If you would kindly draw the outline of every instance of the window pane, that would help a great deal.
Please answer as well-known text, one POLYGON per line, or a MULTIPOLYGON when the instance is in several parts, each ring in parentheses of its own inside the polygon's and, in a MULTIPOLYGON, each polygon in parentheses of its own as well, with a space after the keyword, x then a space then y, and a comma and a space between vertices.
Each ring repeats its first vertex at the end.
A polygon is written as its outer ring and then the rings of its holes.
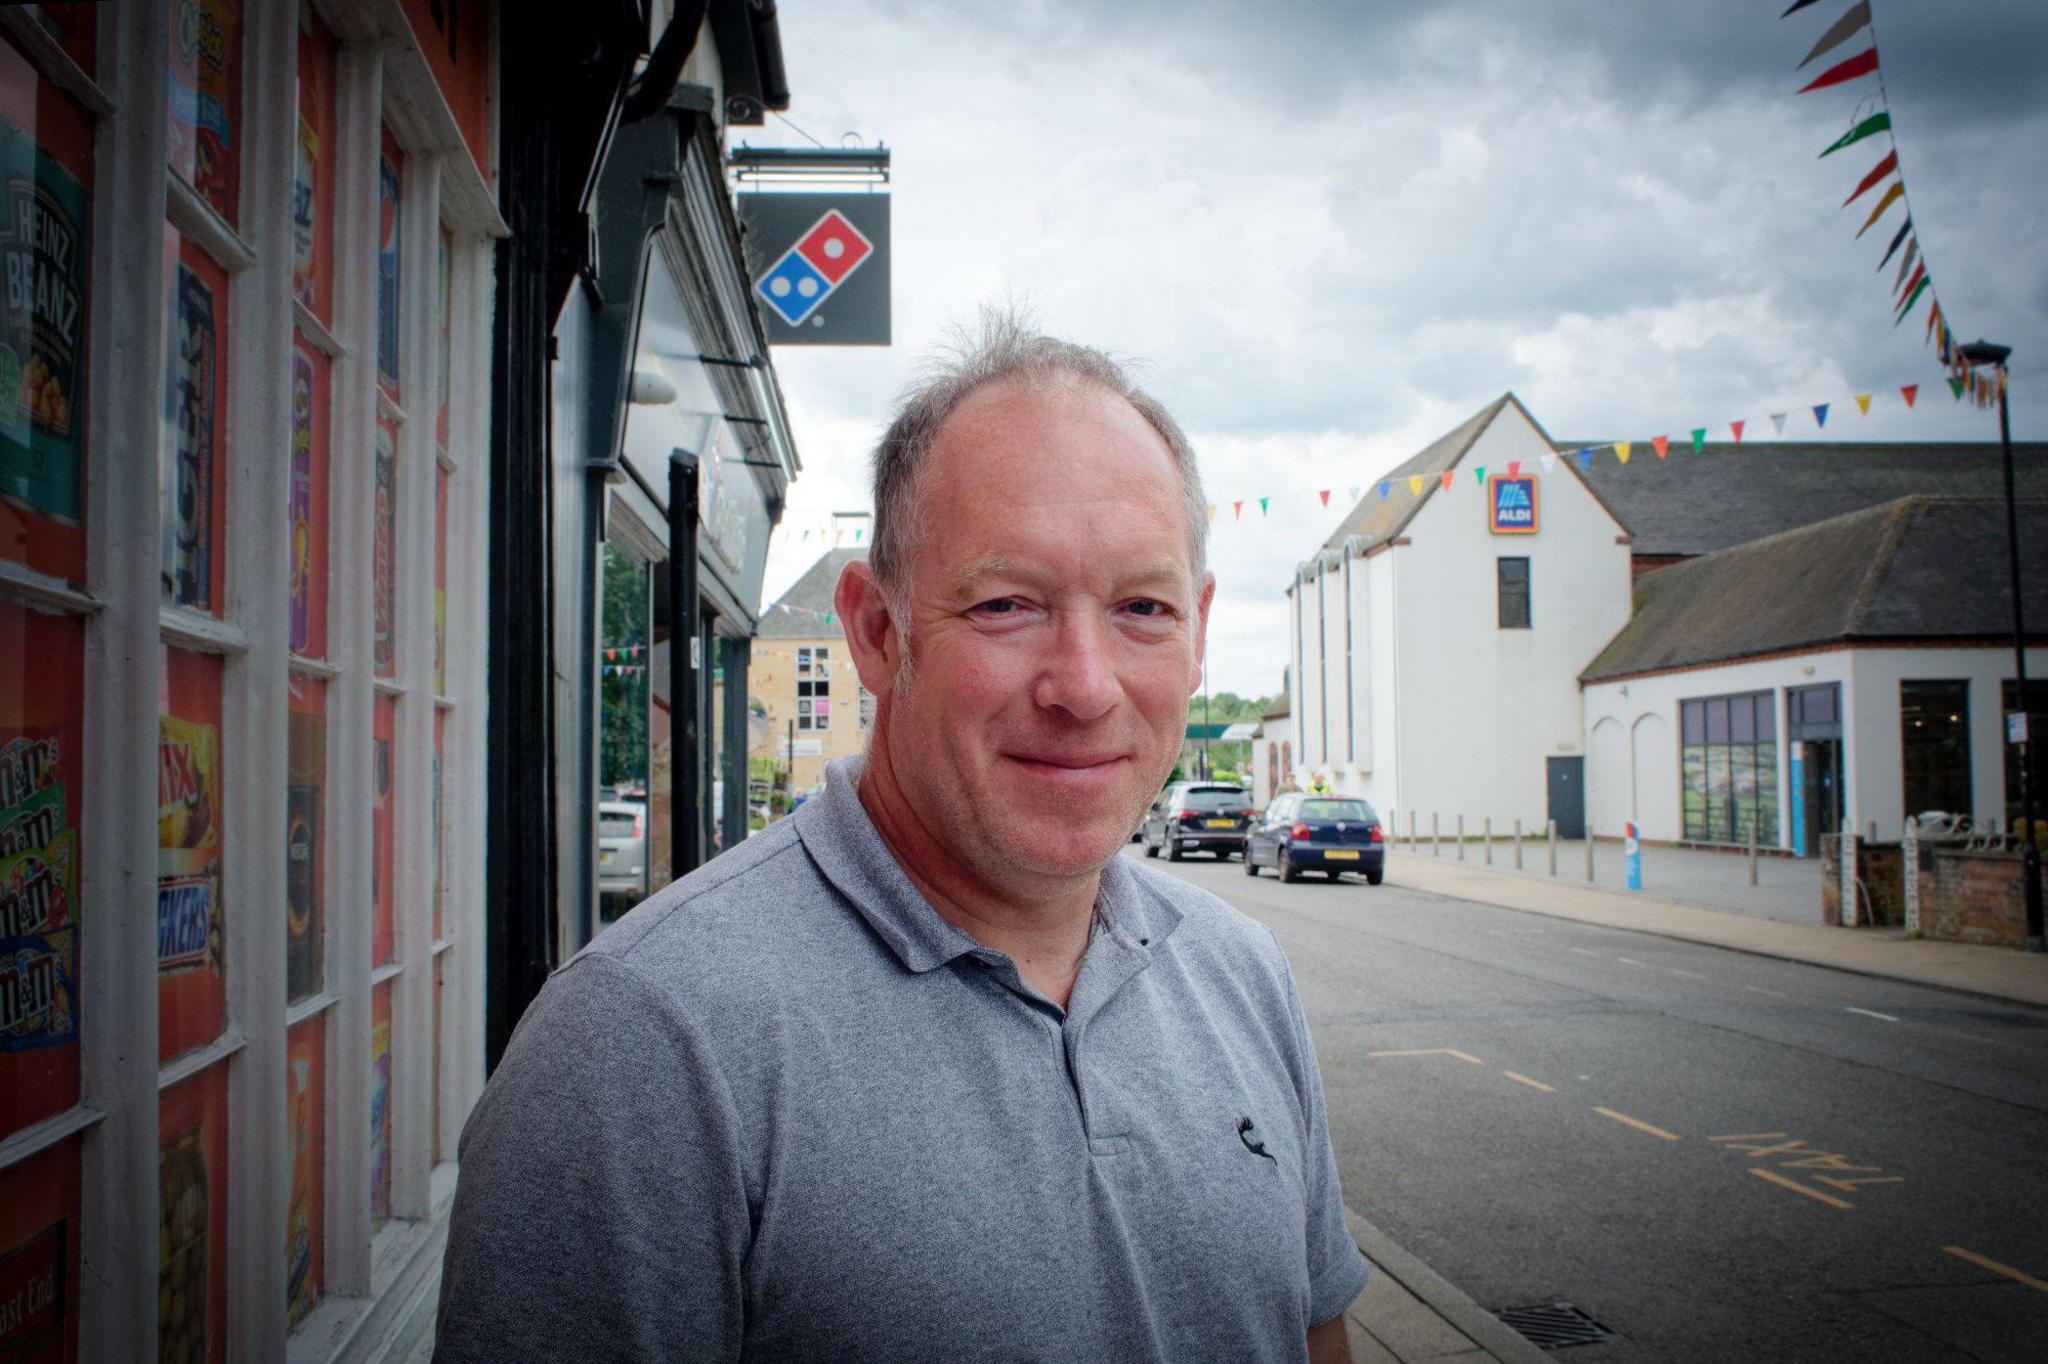
POLYGON ((1731 697, 1728 702, 1730 727, 1729 736, 1731 742, 1746 744, 1753 740, 1755 732, 1753 699, 1748 696, 1731 697))
POLYGON ((398 567, 395 560, 398 537, 397 445, 398 433, 396 425, 380 413, 376 424, 373 569, 373 631, 374 665, 377 676, 395 676, 397 633, 395 590, 398 567))
POLYGON ((67 581, 83 581, 89 281, 94 124, 74 102, 43 79, 11 42, 0 38, 0 170, 12 220, 17 211, 32 216, 33 231, 0 233, 0 278, 20 283, 5 290, 0 315, 0 554, 67 581))
POLYGON ((452 357, 452 294, 450 273, 452 257, 452 236, 444 227, 438 235, 437 278, 437 307, 436 312, 438 336, 436 426, 436 442, 439 449, 447 451, 449 443, 449 403, 452 357))
POLYGON ((1967 681, 1902 681, 1900 685, 1900 713, 1905 809, 1909 815, 1934 810, 1963 814, 1972 813, 1967 681))
POLYGON ((372 1004, 369 1178, 372 1230, 378 1230, 390 1216, 392 1124, 391 1095, 392 1069, 391 1051, 392 982, 387 980, 372 989, 372 1004))
POLYGON ((80 1140, 76 1138, 53 1145, 0 1172, 0 1282, 15 1310, 0 1337, 0 1349, 9 1350, 8 1359, 66 1361, 78 1358, 77 1343, 81 1188, 80 1140), (48 1285, 54 1292, 33 1297, 24 1290, 31 1284, 48 1285), (40 1341, 40 1353, 13 1350, 40 1341))
POLYGON ((1778 819, 1778 758, 1776 744, 1760 744, 1755 748, 1758 792, 1758 839, 1761 844, 1776 845, 1780 838, 1778 819))
POLYGON ((379 227, 377 317, 377 358, 379 381, 396 402, 402 400, 399 378, 400 352, 400 299, 399 286, 401 266, 400 191, 403 155, 388 128, 383 132, 383 152, 379 162, 379 227))
POLYGON ((166 359, 159 483, 162 532, 162 594, 166 602, 219 612, 225 555, 223 530, 227 477, 225 428, 228 276, 199 247, 166 228, 166 359))
POLYGON ((323 321, 331 321, 333 233, 335 39, 307 4, 299 4, 298 125, 294 183, 293 266, 293 296, 323 321))
POLYGON ((372 965, 383 965, 391 960, 394 949, 394 925, 395 877, 393 839, 395 821, 394 744, 396 721, 396 700, 383 694, 375 698, 373 716, 372 921, 372 965))
POLYGON ((1717 745, 1727 743, 1729 736, 1728 702, 1726 698, 1715 698, 1705 701, 1705 708, 1708 743, 1717 745))
POLYGON ((1682 793, 1684 836, 1687 840, 1704 841, 1707 837, 1706 812, 1706 748, 1702 745, 1686 745, 1682 755, 1682 793))
POLYGON ((293 673, 289 680, 287 772, 287 915, 288 919, 287 998, 294 1001, 319 992, 324 984, 324 817, 325 767, 324 682, 293 673))
POLYGON ((1801 716, 1804 723, 1811 725, 1836 724, 1836 691, 1832 685, 1806 689, 1801 694, 1802 703, 1801 716))
POLYGON ((1704 703, 1696 700, 1682 702, 1681 706, 1682 728, 1682 743, 1688 745, 1704 743, 1705 737, 1705 720, 1704 703))
POLYGON ((1706 750, 1706 838, 1712 841, 1728 841, 1731 836, 1730 810, 1731 772, 1728 749, 1725 745, 1709 744, 1706 750))
POLYGON ((236 223, 239 198, 239 144, 246 131, 241 116, 241 5, 238 0, 185 0, 174 9, 169 38, 169 82, 166 139, 166 162, 231 225, 236 223))
POLYGON ((84 628, 82 622, 0 601, 0 946, 0 1138, 72 1106, 80 1097, 77 994, 83 916, 79 903, 81 763, 84 628))
POLYGON ((224 808, 221 775, 221 661, 216 657, 163 647, 159 667, 159 836, 157 905, 159 1060, 214 1041, 224 1026, 225 993, 220 868, 224 838, 221 821, 224 808))
POLYGON ((448 471, 436 463, 436 483, 434 591, 434 688, 437 694, 445 694, 447 690, 446 649, 447 559, 448 535, 448 471))
POLYGON ((323 354, 300 339, 293 347, 293 426, 289 518, 290 568, 289 589, 291 650, 311 658, 326 656, 327 554, 329 523, 329 409, 331 361, 323 354))
POLYGON ((1732 820, 1729 830, 1729 837, 1738 842, 1747 842, 1748 820, 1756 816, 1757 806, 1755 752, 1753 745, 1745 743, 1732 746, 1730 752, 1731 764, 1732 820))
POLYGON ((288 1321, 295 1327, 321 1299, 324 1285, 325 1025, 325 1014, 306 1019, 288 1032, 286 1119, 291 1136, 286 1252, 288 1321))
POLYGON ((161 1093, 159 1132, 159 1281, 158 1356, 160 1361, 202 1361, 225 1357, 229 1066, 218 1062, 161 1093))
MULTIPOLYGON (((2027 686, 2026 705, 2029 740, 2027 747, 2030 792, 2037 819, 2048 815, 2048 679, 2029 677, 2027 686)), ((2020 747, 2005 742, 2006 716, 2021 709, 2019 688, 2015 679, 2002 681, 1999 739, 2003 755, 2005 804, 2003 828, 2015 829, 2024 816, 2021 799, 2020 747)))

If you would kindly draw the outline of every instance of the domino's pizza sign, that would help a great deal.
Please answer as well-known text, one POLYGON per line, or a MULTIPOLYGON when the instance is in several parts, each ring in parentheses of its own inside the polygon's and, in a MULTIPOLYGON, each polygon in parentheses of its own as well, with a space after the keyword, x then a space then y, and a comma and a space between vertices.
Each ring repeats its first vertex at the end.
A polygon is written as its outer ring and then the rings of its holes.
POLYGON ((1493 534, 1535 534, 1539 527, 1537 483, 1533 476, 1512 476, 1496 473, 1488 476, 1488 503, 1490 528, 1493 534))
POLYGON ((754 296, 771 343, 815 345, 885 345, 890 343, 888 228, 887 194, 801 194, 764 192, 739 195, 739 210, 746 229, 745 247, 754 296))

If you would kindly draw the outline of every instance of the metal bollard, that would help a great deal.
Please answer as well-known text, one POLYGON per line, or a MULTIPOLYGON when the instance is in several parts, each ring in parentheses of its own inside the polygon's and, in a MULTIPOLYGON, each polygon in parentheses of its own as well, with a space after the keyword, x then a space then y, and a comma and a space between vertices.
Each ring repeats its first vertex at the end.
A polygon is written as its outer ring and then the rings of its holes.
POLYGON ((1412 808, 1409 814, 1409 845, 1411 854, 1419 850, 1417 828, 1417 813, 1412 808))
POLYGON ((1462 813, 1456 816, 1457 860, 1462 862, 1466 857, 1464 822, 1462 813))
POLYGON ((1515 869, 1519 871, 1523 869, 1523 833, 1521 820, 1517 818, 1514 822, 1514 863, 1515 869))
POLYGON ((1548 873, 1551 877, 1555 877, 1557 873, 1557 828, 1555 820, 1547 820, 1548 866, 1548 873))
POLYGON ((1905 925, 1909 935, 1918 935, 1920 931, 1919 839, 1917 818, 1909 815, 1905 822, 1902 844, 1903 892, 1905 925))
POLYGON ((1747 822, 1748 884, 1752 887, 1757 886, 1757 819, 1752 815, 1747 822))
POLYGON ((1484 864, 1490 867, 1493 863, 1493 832, 1490 814, 1483 819, 1484 841, 1484 864))
POLYGON ((1588 883, 1592 883, 1595 879, 1594 835, 1589 827, 1585 837, 1585 847, 1586 859, 1585 878, 1588 883))
POLYGON ((1431 834, 1432 844, 1432 858, 1440 856, 1440 815, 1433 811, 1432 816, 1431 834))

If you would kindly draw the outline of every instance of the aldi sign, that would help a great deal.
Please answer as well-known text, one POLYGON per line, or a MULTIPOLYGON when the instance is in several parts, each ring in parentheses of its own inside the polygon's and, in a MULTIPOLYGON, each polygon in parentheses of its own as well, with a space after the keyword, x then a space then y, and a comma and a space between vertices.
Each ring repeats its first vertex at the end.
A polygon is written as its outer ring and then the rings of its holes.
POLYGON ((1537 482, 1533 475, 1512 476, 1497 473, 1489 475, 1487 500, 1490 528, 1493 534, 1535 534, 1539 528, 1537 482))

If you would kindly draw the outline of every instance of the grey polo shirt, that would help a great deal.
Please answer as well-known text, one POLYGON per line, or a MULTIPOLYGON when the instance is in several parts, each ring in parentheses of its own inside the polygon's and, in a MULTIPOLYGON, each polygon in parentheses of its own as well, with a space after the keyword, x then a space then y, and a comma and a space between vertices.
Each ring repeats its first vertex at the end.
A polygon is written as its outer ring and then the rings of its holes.
POLYGON ((444 1271, 436 1358, 449 1361, 574 1360, 1302 1360, 1308 1328, 1339 1314, 1364 1285, 1367 1266, 1346 1231, 1315 1059, 1288 968, 1273 935, 1211 895, 1119 857, 1103 871, 1095 930, 1064 1011, 1026 985, 1011 960, 945 923, 920 896, 878 838, 845 762, 833 764, 821 798, 639 906, 555 974, 527 1014, 467 1125, 444 1271))

